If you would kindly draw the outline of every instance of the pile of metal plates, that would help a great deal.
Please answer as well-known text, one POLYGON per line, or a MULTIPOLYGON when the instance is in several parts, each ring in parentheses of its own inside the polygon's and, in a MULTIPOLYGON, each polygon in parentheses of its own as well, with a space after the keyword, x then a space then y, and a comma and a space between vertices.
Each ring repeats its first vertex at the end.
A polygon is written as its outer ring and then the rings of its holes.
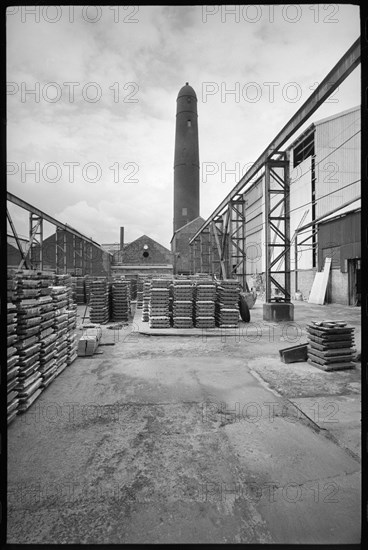
POLYGON ((109 306, 109 290, 107 280, 106 278, 98 278, 92 280, 90 284, 90 298, 89 302, 90 308, 90 319, 91 323, 102 324, 106 324, 109 320, 110 315, 109 306))
POLYGON ((238 281, 231 279, 225 279, 217 282, 217 287, 216 292, 217 294, 215 310, 216 325, 222 328, 235 328, 238 326, 239 316, 239 308, 238 304, 239 300, 240 288, 238 281))
MULTIPOLYGON (((18 374, 20 369, 19 364, 19 355, 17 354, 17 350, 14 346, 17 340, 16 328, 17 324, 17 311, 16 307, 13 303, 9 302, 7 306, 7 423, 9 424, 15 417, 17 415, 19 402, 18 395, 16 388, 18 384, 18 374)), ((16 289, 16 281, 15 283, 15 291, 16 289)))
POLYGON ((313 322, 307 326, 308 348, 308 362, 319 369, 327 371, 349 369, 354 368, 353 356, 355 351, 354 344, 354 327, 349 327, 345 321, 335 321, 325 320, 327 321, 313 322))
POLYGON ((129 289, 130 283, 128 280, 120 279, 115 279, 112 284, 112 317, 113 321, 117 322, 122 321, 127 322, 129 317, 129 310, 130 306, 129 295, 129 289))
POLYGON ((174 328, 183 329, 193 327, 193 293, 194 287, 192 281, 187 279, 175 279, 173 283, 173 301, 172 306, 173 324, 174 328))
POLYGON ((169 294, 170 292, 169 287, 171 281, 168 279, 152 279, 150 293, 149 318, 149 324, 150 328, 170 328, 169 301, 169 294))
POLYGON ((50 319, 45 319, 41 313, 43 304, 51 302, 49 286, 53 279, 53 274, 41 271, 19 270, 14 274, 17 281, 17 341, 14 346, 18 349, 19 361, 19 379, 16 387, 19 399, 19 411, 23 412, 27 410, 42 392, 42 375, 40 371, 41 364, 40 360, 41 340, 49 330, 50 319))
POLYGON ((7 301, 10 302, 14 301, 16 298, 17 282, 14 276, 15 272, 11 270, 8 270, 7 281, 7 301))
POLYGON ((55 274, 54 279, 54 285, 57 286, 65 286, 67 290, 68 300, 68 305, 74 302, 72 296, 73 292, 72 285, 72 277, 70 274, 66 273, 67 274, 55 274))
POLYGON ((76 326, 76 305, 71 302, 71 295, 70 276, 55 278, 54 274, 50 272, 27 270, 16 270, 7 275, 13 279, 14 303, 8 303, 8 420, 11 421, 17 413, 26 411, 42 392, 67 365, 71 358, 75 356, 76 344, 70 337, 76 326), (69 286, 54 285, 55 280, 69 282, 69 286))
POLYGON ((76 303, 76 289, 77 277, 73 276, 71 276, 71 280, 72 298, 73 302, 76 303))
POLYGON ((55 358, 57 367, 56 372, 56 376, 60 374, 67 366, 68 346, 68 315, 67 311, 68 301, 68 296, 67 287, 63 286, 51 286, 53 300, 55 308, 55 313, 53 329, 56 336, 54 347, 56 351, 55 358))
POLYGON ((77 317, 77 312, 76 308, 69 306, 67 312, 68 316, 67 337, 67 365, 70 365, 77 357, 77 350, 78 342, 76 333, 77 317))
POLYGON ((78 305, 82 305, 86 303, 85 282, 85 277, 79 276, 77 277, 76 278, 76 302, 78 305))
POLYGON ((85 303, 89 304, 90 302, 91 280, 90 276, 86 275, 85 278, 85 303))
POLYGON ((151 282, 146 280, 143 284, 143 298, 142 317, 142 321, 144 322, 148 322, 149 320, 149 314, 150 298, 151 282))
POLYGON ((57 369, 56 358, 57 351, 55 346, 57 337, 54 329, 55 321, 55 308, 54 301, 52 296, 47 296, 40 300, 41 331, 40 336, 40 365, 39 370, 42 376, 42 387, 47 387, 55 378, 57 369))
POLYGON ((143 293, 144 283, 145 279, 143 277, 139 277, 137 283, 137 309, 142 309, 143 305, 143 293))
POLYGON ((195 290, 195 300, 194 304, 195 326, 197 328, 215 328, 215 313, 216 291, 216 284, 210 279, 206 280, 200 280, 196 283, 195 290))

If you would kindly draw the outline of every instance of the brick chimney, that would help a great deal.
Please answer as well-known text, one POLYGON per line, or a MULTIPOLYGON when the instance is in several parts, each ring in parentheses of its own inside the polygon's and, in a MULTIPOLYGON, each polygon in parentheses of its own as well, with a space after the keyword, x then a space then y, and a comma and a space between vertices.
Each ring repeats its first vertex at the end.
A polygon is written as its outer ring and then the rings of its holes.
POLYGON ((124 227, 120 227, 120 252, 123 248, 124 244, 124 227))

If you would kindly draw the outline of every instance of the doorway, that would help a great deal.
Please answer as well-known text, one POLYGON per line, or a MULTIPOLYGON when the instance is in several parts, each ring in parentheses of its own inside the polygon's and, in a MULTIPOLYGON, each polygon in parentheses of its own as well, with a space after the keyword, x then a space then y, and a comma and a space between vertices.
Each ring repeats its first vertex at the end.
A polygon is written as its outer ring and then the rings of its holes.
POLYGON ((354 259, 348 259, 348 266, 349 288, 349 305, 356 306, 361 306, 361 258, 356 258, 354 259))

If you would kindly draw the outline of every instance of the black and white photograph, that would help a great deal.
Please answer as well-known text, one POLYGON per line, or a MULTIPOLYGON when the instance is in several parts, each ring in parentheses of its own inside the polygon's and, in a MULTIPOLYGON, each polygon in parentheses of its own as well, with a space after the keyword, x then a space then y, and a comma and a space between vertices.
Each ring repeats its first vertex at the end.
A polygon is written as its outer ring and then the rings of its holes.
POLYGON ((358 4, 299 4, 97 5, 11 5, 4 9, 6 32, 6 222, 6 276, 2 311, 7 333, 3 423, 1 455, 7 461, 2 520, 7 545, 158 545, 169 544, 316 545, 361 544, 365 521, 362 499, 362 371, 362 315, 366 314, 362 292, 361 145, 362 107, 361 58, 366 50, 358 4))

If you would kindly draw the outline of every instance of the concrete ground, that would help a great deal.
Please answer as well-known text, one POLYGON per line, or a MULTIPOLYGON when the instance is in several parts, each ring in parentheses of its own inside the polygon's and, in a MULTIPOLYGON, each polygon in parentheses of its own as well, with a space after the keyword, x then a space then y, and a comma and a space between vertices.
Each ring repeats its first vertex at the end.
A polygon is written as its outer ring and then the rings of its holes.
POLYGON ((356 343, 360 348, 360 309, 340 306, 315 306, 296 301, 294 324, 263 323, 261 302, 251 312, 251 324, 241 324, 238 332, 209 338, 204 331, 196 337, 143 335, 138 332, 138 318, 120 331, 104 328, 102 343, 96 356, 78 359, 53 382, 27 412, 14 420, 8 430, 8 543, 338 543, 360 543, 360 364, 352 371, 323 372, 306 363, 283 364, 277 350, 305 341, 305 324, 311 320, 344 319, 356 328, 356 343))

